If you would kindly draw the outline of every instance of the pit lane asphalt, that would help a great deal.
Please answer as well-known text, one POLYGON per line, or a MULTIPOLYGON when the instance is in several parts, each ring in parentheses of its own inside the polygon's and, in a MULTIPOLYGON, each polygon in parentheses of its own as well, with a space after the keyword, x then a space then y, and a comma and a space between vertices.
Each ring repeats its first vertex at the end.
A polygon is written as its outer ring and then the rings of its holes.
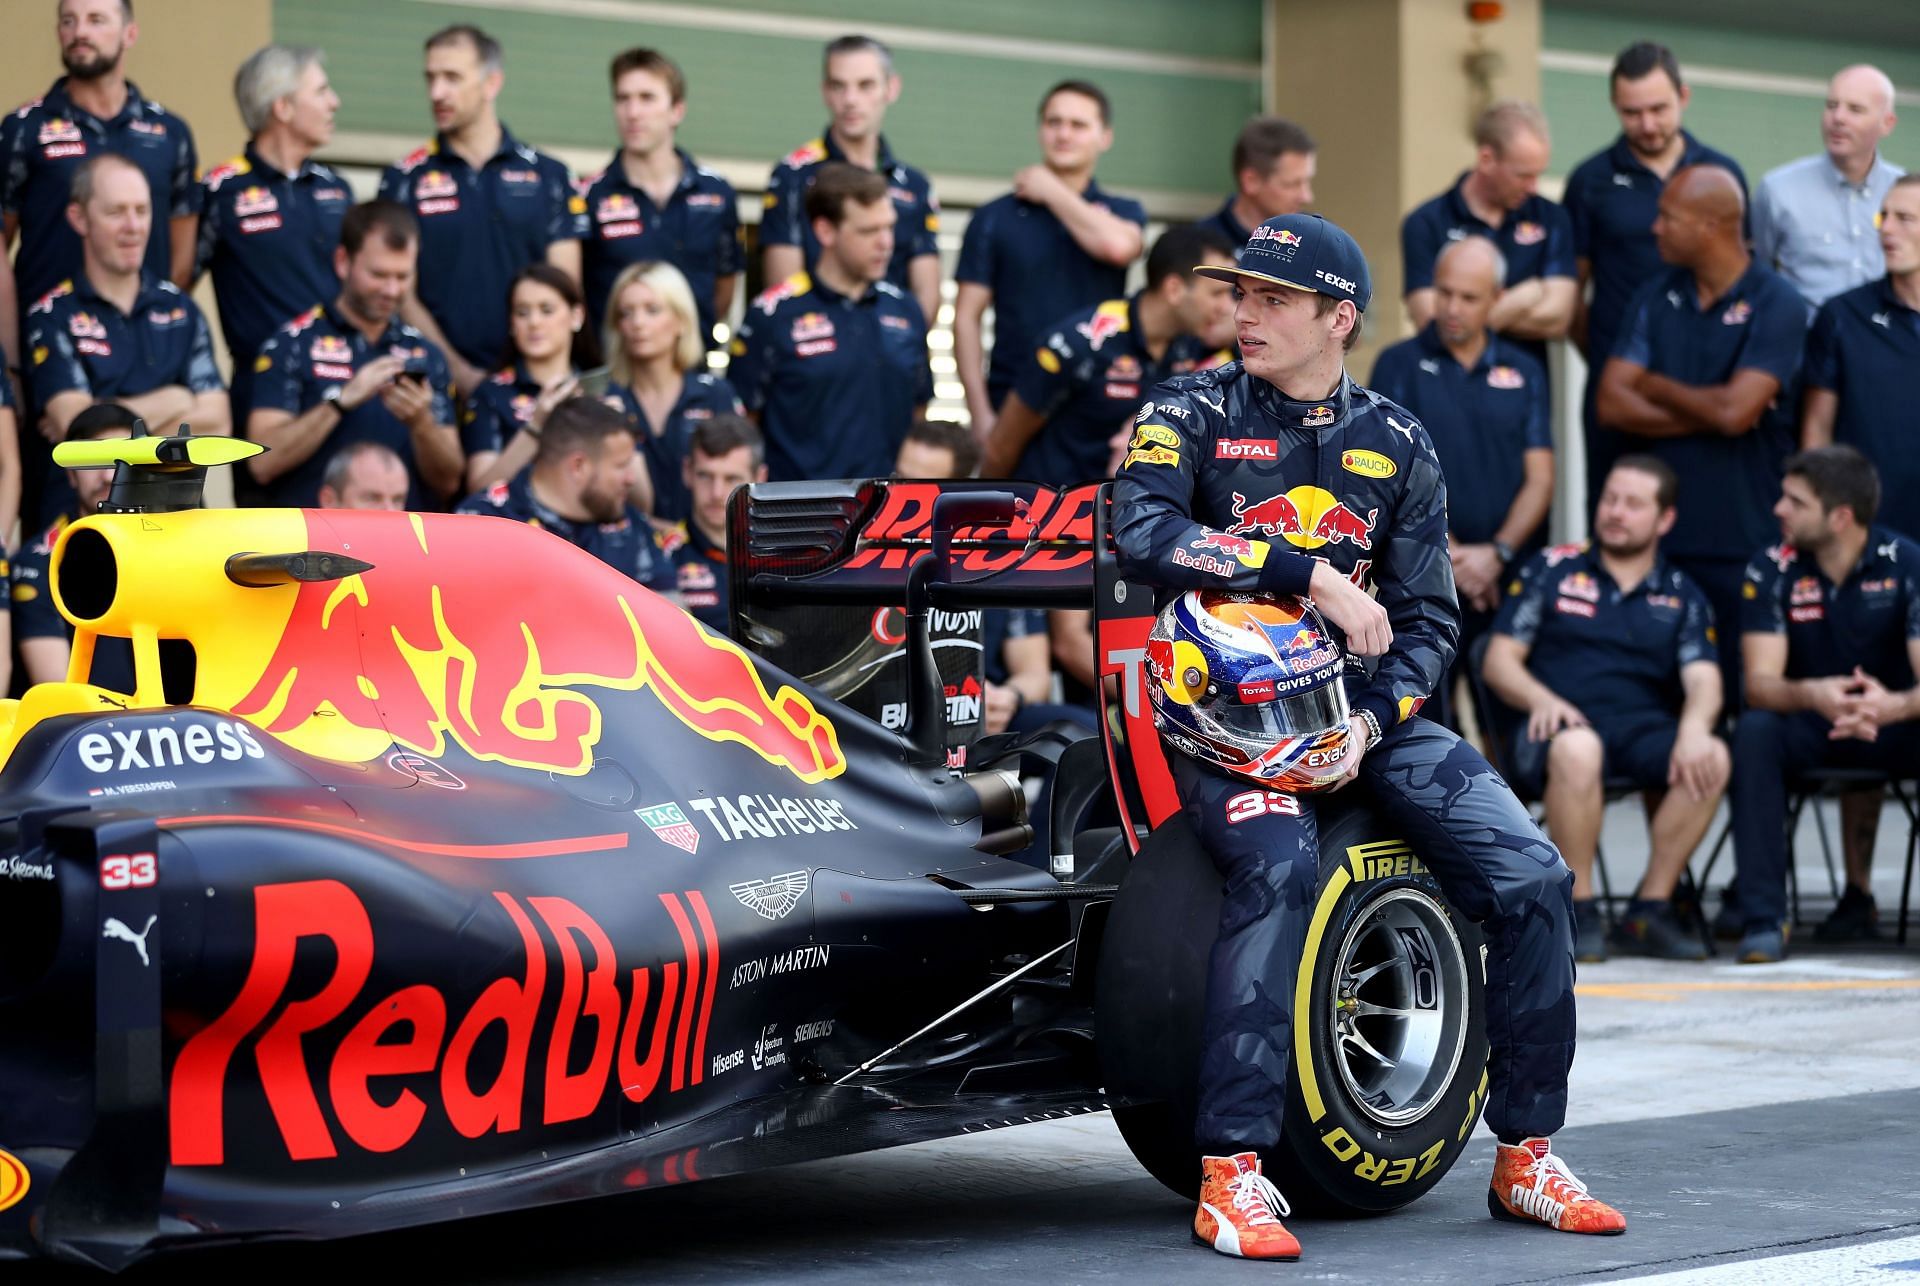
MULTIPOLYGON (((1298 1265, 1258 1265, 1225 1260, 1189 1242, 1190 1207, 1138 1170, 1106 1115, 1072 1118, 612 1199, 336 1243, 188 1253, 136 1268, 128 1281, 227 1280, 601 1283, 646 1280, 685 1282, 1134 1282, 1303 1281, 1527 1283, 1581 1278, 1604 1281, 1845 1247, 1920 1235, 1920 933, 1911 947, 1802 948, 1776 967, 1619 960, 1580 971, 1580 1039, 1569 1124, 1555 1145, 1595 1193, 1625 1209, 1632 1223, 1624 1238, 1583 1238, 1492 1222, 1483 1203, 1494 1143, 1486 1133, 1434 1192, 1398 1214, 1368 1221, 1288 1221, 1307 1249, 1298 1265)), ((1607 833, 1616 889, 1635 880, 1644 832, 1631 811, 1615 809, 1607 833)), ((1883 824, 1875 890, 1888 913, 1896 904, 1905 825, 1883 824)), ((1817 845, 1809 833, 1800 847, 1802 888, 1825 892, 1817 845)), ((7 1265, 5 1281, 79 1280, 74 1274, 7 1265)), ((1911 1271, 1871 1279, 1920 1281, 1911 1271)))

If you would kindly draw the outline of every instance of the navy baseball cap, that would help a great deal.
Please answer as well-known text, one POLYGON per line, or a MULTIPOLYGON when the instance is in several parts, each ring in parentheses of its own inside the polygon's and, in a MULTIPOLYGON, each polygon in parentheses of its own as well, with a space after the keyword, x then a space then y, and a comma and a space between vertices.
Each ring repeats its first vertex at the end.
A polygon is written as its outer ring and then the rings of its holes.
POLYGON ((1194 268, 1196 274, 1230 282, 1236 277, 1248 277, 1352 302, 1364 313, 1373 295, 1370 274, 1362 249, 1347 232, 1317 214, 1291 214, 1272 218, 1253 230, 1237 266, 1207 265, 1194 268))

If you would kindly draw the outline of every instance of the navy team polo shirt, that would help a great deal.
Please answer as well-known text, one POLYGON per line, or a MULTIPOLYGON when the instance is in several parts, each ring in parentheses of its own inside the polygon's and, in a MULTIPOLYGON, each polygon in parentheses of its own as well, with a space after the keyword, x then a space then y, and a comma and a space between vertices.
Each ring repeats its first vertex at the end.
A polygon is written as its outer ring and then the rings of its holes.
MULTIPOLYGON (((1566 209, 1535 193, 1516 210, 1508 211, 1498 228, 1485 223, 1469 209, 1461 190, 1467 176, 1463 174, 1452 188, 1417 207, 1403 219, 1401 234, 1406 293, 1432 287, 1438 256, 1447 243, 1471 235, 1484 236, 1496 244, 1507 261, 1506 285, 1534 278, 1562 277, 1571 279, 1577 276, 1571 225, 1566 209)), ((1511 339, 1508 343, 1522 348, 1545 369, 1546 349, 1542 341, 1511 339)))
POLYGON ((1380 353, 1368 385, 1418 417, 1432 439, 1446 484, 1449 528, 1464 543, 1492 542, 1524 481, 1524 451, 1552 447, 1549 392, 1544 368, 1519 346, 1493 334, 1472 369, 1463 367, 1445 347, 1431 323, 1415 337, 1395 344, 1380 353))
POLYGON ((1787 545, 1775 545, 1751 559, 1741 589, 1744 632, 1787 636, 1786 677, 1793 680, 1850 674, 1856 665, 1896 692, 1914 686, 1915 678, 1908 650, 1909 641, 1920 638, 1920 545, 1878 526, 1872 528, 1860 561, 1838 587, 1828 580, 1815 559, 1787 545))
POLYGON ((441 136, 382 173, 378 195, 413 209, 421 228, 417 294, 458 354, 483 370, 497 369, 510 345, 508 293, 513 276, 528 263, 543 260, 551 242, 584 239, 588 232, 584 199, 574 192, 564 164, 518 141, 503 126, 499 148, 476 172, 441 136))
POLYGON ((1831 298, 1818 312, 1807 343, 1805 385, 1837 394, 1834 441, 1858 447, 1877 467, 1882 485, 1881 504, 1876 521, 1911 539, 1920 539, 1920 437, 1915 434, 1916 415, 1920 413, 1920 314, 1901 302, 1885 277, 1831 298))
MULTIPOLYGON (((1046 421, 1025 447, 1012 476, 1060 488, 1109 476, 1112 438, 1132 420, 1146 391, 1167 378, 1199 368, 1212 356, 1197 336, 1174 336, 1157 361, 1148 352, 1138 317, 1139 295, 1112 300, 1060 320, 1022 368, 1013 391, 1046 421)), ((1231 361, 1231 354, 1221 352, 1218 361, 1231 361)))
MULTIPOLYGON (((1653 240, 1652 226, 1666 180, 1644 166, 1622 135, 1608 148, 1583 161, 1568 178, 1561 199, 1570 221, 1575 256, 1590 261, 1594 289, 1588 317, 1589 364, 1597 365, 1614 350, 1617 337, 1628 316, 1628 304, 1649 279, 1667 270, 1653 240)), ((1710 163, 1731 171, 1746 193, 1745 173, 1735 160, 1682 132, 1684 150, 1676 169, 1710 163)))
POLYGON ((1785 459, 1793 448, 1798 375, 1808 322, 1805 301, 1791 284, 1756 262, 1723 296, 1701 309, 1692 273, 1671 267, 1644 286, 1627 310, 1626 327, 1612 355, 1693 386, 1726 384, 1739 369, 1757 369, 1772 375, 1782 383, 1778 400, 1748 433, 1733 438, 1704 432, 1673 438, 1635 438, 1636 448, 1666 461, 1680 477, 1676 522, 1662 546, 1672 557, 1742 560, 1777 536, 1779 527, 1772 515, 1785 459))
POLYGON ((1653 711, 1675 717, 1682 701, 1681 668, 1698 660, 1717 664, 1717 640, 1710 605, 1696 584, 1658 554, 1647 577, 1625 594, 1605 568, 1596 549, 1584 544, 1553 547, 1534 556, 1512 583, 1492 628, 1528 646, 1527 669, 1595 721, 1613 725, 1653 711))
MULTIPOLYGON (((1021 200, 1010 192, 975 210, 965 233, 956 272, 956 281, 984 285, 993 292, 994 337, 987 378, 990 397, 996 409, 1048 326, 1071 313, 1125 295, 1127 268, 1099 262, 1082 250, 1069 231, 1045 205, 1021 200)), ((1081 195, 1085 200, 1143 228, 1146 222, 1145 208, 1137 201, 1106 192, 1091 179, 1081 195)))
POLYGON ((759 414, 771 481, 883 477, 892 473, 899 445, 913 422, 915 409, 930 400, 932 388, 924 322, 917 302, 887 281, 876 282, 860 299, 846 297, 803 273, 764 293, 749 309, 731 346, 729 377, 747 410, 759 414))
POLYGON ((354 198, 346 182, 328 167, 309 160, 292 176, 273 168, 249 145, 243 154, 208 171, 203 181, 203 207, 198 250, 199 269, 211 272, 222 328, 237 373, 249 370, 254 357, 278 328, 340 290, 333 264, 343 218, 354 198))
POLYGON ((744 267, 735 190, 722 176, 699 167, 687 152, 675 149, 682 167, 681 179, 663 208, 627 180, 618 150, 603 172, 582 181, 587 229, 583 245, 584 294, 590 323, 596 336, 602 331, 613 281, 631 264, 652 259, 673 264, 688 280, 699 316, 703 346, 712 346, 715 321, 714 298, 717 280, 739 273, 744 267))
MULTIPOLYGON (((802 247, 805 269, 812 272, 821 250, 805 211, 805 196, 819 167, 831 161, 850 163, 827 128, 819 136, 791 152, 774 168, 768 183, 760 234, 762 246, 785 245, 802 247)), ((894 248, 885 280, 910 294, 909 266, 913 258, 938 254, 939 205, 926 174, 895 159, 884 136, 879 139, 877 172, 885 178, 897 218, 894 248)))

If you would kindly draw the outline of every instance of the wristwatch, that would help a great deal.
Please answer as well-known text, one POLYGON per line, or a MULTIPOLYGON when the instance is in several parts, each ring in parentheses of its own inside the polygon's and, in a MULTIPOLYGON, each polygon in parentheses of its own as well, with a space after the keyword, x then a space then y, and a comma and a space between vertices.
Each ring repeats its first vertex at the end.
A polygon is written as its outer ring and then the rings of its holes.
POLYGON ((1503 566, 1512 562, 1515 556, 1514 548, 1502 541, 1496 539, 1491 542, 1499 557, 1503 566))
POLYGON ((322 395, 322 402, 333 407, 343 418, 351 409, 344 404, 344 385, 335 385, 328 388, 322 395))

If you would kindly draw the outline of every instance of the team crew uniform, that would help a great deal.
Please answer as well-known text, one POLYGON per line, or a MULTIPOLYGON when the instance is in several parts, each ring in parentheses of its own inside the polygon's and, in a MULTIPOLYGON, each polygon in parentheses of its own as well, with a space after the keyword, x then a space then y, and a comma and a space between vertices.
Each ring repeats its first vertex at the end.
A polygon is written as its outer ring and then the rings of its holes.
POLYGON ((654 489, 654 518, 666 523, 690 522, 692 503, 682 470, 692 432, 699 424, 718 415, 744 415, 745 407, 728 379, 705 372, 685 374, 680 395, 662 425, 653 425, 630 388, 616 383, 609 385, 607 399, 629 419, 647 464, 654 489))
MULTIPOLYGON (((1517 209, 1508 211, 1498 227, 1489 226, 1470 210, 1461 192, 1467 175, 1463 174, 1452 188, 1415 208, 1402 222, 1401 233, 1406 292, 1432 287, 1438 256, 1448 242, 1472 235, 1484 236, 1496 244, 1507 261, 1506 285, 1534 278, 1577 278, 1572 224, 1564 207, 1534 193, 1517 209)), ((1511 339, 1506 342, 1530 355, 1545 370, 1547 359, 1545 341, 1511 339)))
POLYGON ((1230 355, 1210 351, 1197 337, 1182 334, 1173 338, 1157 361, 1148 351, 1138 319, 1139 297, 1110 300, 1059 321, 1022 368, 1014 390, 1046 423, 1026 445, 1012 476, 1062 487, 1108 475, 1111 439, 1133 414, 1145 390, 1171 376, 1185 373, 1230 355))
POLYGON ((518 141, 502 127, 500 148, 476 171, 441 136, 383 172, 377 194, 413 209, 419 222, 418 296, 461 358, 483 370, 495 370, 509 351, 509 318, 505 303, 513 276, 527 263, 544 260, 550 243, 585 239, 589 231, 584 199, 574 192, 565 164, 518 141))
MULTIPOLYGON (((1470 369, 1461 365, 1442 343, 1432 322, 1416 336, 1388 347, 1379 355, 1371 376, 1371 388, 1417 415, 1433 443, 1448 490, 1448 523, 1453 536, 1465 544, 1492 544, 1525 481, 1524 452, 1552 448, 1549 393, 1545 369, 1520 345, 1491 333, 1480 357, 1470 369)), ((1435 695, 1436 718, 1455 727, 1449 704, 1457 665, 1492 622, 1493 614, 1464 606, 1455 666, 1435 695)))
MULTIPOLYGON (((1920 637, 1920 545, 1876 525, 1871 529, 1859 562, 1839 586, 1829 581, 1815 558, 1803 558, 1792 546, 1778 544, 1752 559, 1742 590, 1744 632, 1786 637, 1786 678, 1796 680, 1851 674, 1856 666, 1896 692, 1915 686, 1908 643, 1920 637)), ((1785 712, 1747 708, 1741 715, 1732 740, 1731 804, 1740 903, 1748 930, 1781 928, 1787 919, 1787 785, 1793 774, 1816 767, 1870 768, 1906 776, 1920 761, 1920 722, 1908 721, 1882 726, 1875 741, 1828 738, 1830 724, 1814 711, 1785 712)))
POLYGON ((1235 261, 1239 262, 1244 257, 1245 247, 1252 235, 1252 230, 1244 226, 1234 214, 1234 206, 1238 196, 1229 196, 1218 211, 1197 221, 1197 226, 1216 232, 1234 247, 1235 261))
POLYGON ((213 357, 210 329, 196 304, 168 280, 144 274, 130 315, 97 293, 83 274, 61 284, 34 304, 27 316, 28 381, 33 402, 42 408, 58 393, 84 391, 96 401, 141 394, 174 384, 199 394, 224 388, 213 357))
POLYGON ((284 174, 263 160, 250 143, 243 154, 209 171, 204 178, 198 254, 199 271, 210 271, 224 337, 233 359, 234 424, 244 426, 251 404, 250 391, 253 361, 276 329, 320 301, 338 294, 339 280, 332 263, 343 219, 354 198, 348 184, 328 167, 308 159, 294 175, 284 174))
MULTIPOLYGON (((989 398, 996 411, 1048 326, 1073 312, 1125 295, 1127 267, 1103 263, 1088 255, 1049 208, 1008 193, 975 210, 968 224, 955 274, 958 282, 984 285, 992 291, 993 345, 988 364, 987 385, 989 398)), ((1090 203, 1141 227, 1147 222, 1144 208, 1138 201, 1106 192, 1091 180, 1080 195, 1090 203)))
POLYGON ((714 299, 717 281, 741 272, 744 266, 735 189, 717 173, 699 167, 690 153, 675 149, 683 171, 664 209, 627 180, 619 152, 603 171, 580 181, 586 224, 582 245, 585 301, 593 333, 601 333, 612 285, 622 270, 636 262, 655 260, 671 263, 688 279, 699 316, 702 344, 712 347, 715 322, 714 299))
POLYGON ((730 634, 729 575, 725 548, 710 543, 696 524, 689 522, 664 532, 661 543, 674 567, 674 588, 679 604, 705 626, 722 635, 730 634))
MULTIPOLYGON (((1756 261, 1726 293, 1702 309, 1693 275, 1684 268, 1669 268, 1647 282, 1628 309, 1626 326, 1613 355, 1686 384, 1703 387, 1725 383, 1740 369, 1757 369, 1775 377, 1782 387, 1776 401, 1746 434, 1728 437, 1704 431, 1678 437, 1646 439, 1641 448, 1670 465, 1680 479, 1676 521, 1661 543, 1662 551, 1704 591, 1718 621, 1739 620, 1741 576, 1748 556, 1779 536, 1773 514, 1786 457, 1793 450, 1800 364, 1808 317, 1804 299, 1782 278, 1756 261)), ((1730 647, 1721 658, 1729 702, 1739 690, 1739 649, 1730 647)))
POLYGON ((469 458, 480 452, 501 452, 519 430, 530 423, 535 405, 543 386, 531 376, 523 360, 516 359, 513 365, 496 372, 476 387, 460 412, 459 435, 463 454, 469 458))
MULTIPOLYGON (((1629 777, 1642 789, 1665 790, 1683 693, 1681 669, 1697 661, 1718 662, 1717 643, 1710 605, 1696 585, 1657 553, 1651 571, 1633 589, 1622 591, 1590 544, 1557 546, 1535 555, 1512 583, 1492 629, 1528 647, 1527 669, 1586 715, 1604 748, 1606 776, 1629 777)), ((1530 741, 1524 725, 1513 733, 1507 759, 1509 774, 1524 791, 1536 797, 1544 792, 1548 741, 1530 741)))
MULTIPOLYGON (((1587 453, 1588 505, 1593 508, 1613 461, 1629 448, 1627 436, 1599 425, 1594 411, 1599 375, 1629 317, 1629 303, 1648 280, 1669 270, 1659 255, 1651 230, 1666 180, 1642 163, 1622 134, 1609 147, 1584 161, 1569 175, 1561 200, 1571 225, 1574 255, 1589 261, 1593 288, 1587 319, 1587 342, 1584 355, 1590 372, 1583 403, 1587 453)), ((1745 195, 1747 185, 1742 168, 1730 157, 1701 143, 1683 129, 1683 152, 1672 172, 1695 165, 1715 165, 1732 173, 1745 195)))
POLYGON ((28 102, 0 120, 0 213, 16 215, 22 239, 14 266, 18 295, 23 304, 41 297, 64 279, 80 273, 83 258, 80 240, 65 218, 74 172, 91 156, 110 151, 130 160, 148 178, 154 222, 144 256, 144 270, 158 280, 172 275, 169 220, 201 213, 201 193, 194 139, 186 122, 144 96, 133 82, 126 83, 127 99, 121 112, 105 122, 72 103, 64 75, 41 97, 28 102))
POLYGON ((1819 309, 1806 345, 1805 386, 1838 394, 1832 437, 1836 443, 1854 446, 1874 462, 1882 483, 1881 504, 1876 521, 1911 539, 1920 540, 1920 454, 1913 431, 1914 408, 1920 405, 1920 314, 1900 300, 1885 277, 1833 297, 1819 309))
POLYGON ((601 523, 569 520, 538 500, 530 488, 531 467, 466 499, 458 506, 457 513, 490 515, 524 523, 549 532, 592 555, 641 584, 660 592, 673 588, 675 571, 668 557, 656 543, 651 524, 629 504, 618 521, 601 523))
MULTIPOLYGON (((371 343, 329 304, 314 308, 286 325, 270 339, 255 363, 254 410, 279 410, 298 416, 318 404, 330 389, 345 386, 363 364, 390 354, 424 366, 433 397, 430 415, 436 424, 454 424, 448 363, 440 349, 414 328, 394 317, 378 341, 371 343)), ((328 460, 336 452, 358 441, 376 441, 394 450, 406 466, 409 474, 408 509, 415 510, 440 507, 421 484, 413 450, 411 429, 390 413, 377 395, 343 414, 321 447, 304 462, 267 484, 268 504, 303 508, 315 505, 328 460)))
MULTIPOLYGON (((761 246, 799 246, 803 250, 805 270, 812 273, 821 250, 805 211, 805 196, 820 166, 829 162, 851 163, 825 128, 821 135, 791 152, 774 168, 768 183, 760 231, 761 246)), ((889 196, 897 215, 895 244, 885 280, 910 295, 909 265, 914 258, 938 254, 939 205, 926 174, 895 159, 884 136, 879 139, 877 172, 887 180, 889 196)))
MULTIPOLYGON (((1452 658, 1458 628, 1440 465, 1425 430, 1397 406, 1347 379, 1323 402, 1294 402, 1237 363, 1177 378, 1156 388, 1114 489, 1114 536, 1125 574, 1164 587, 1306 594, 1314 557, 1376 592, 1392 623, 1394 642, 1371 673, 1349 676, 1351 708, 1372 712, 1384 734, 1361 761, 1360 773, 1388 820, 1417 848, 1453 902, 1486 930, 1490 1082, 1486 1117, 1504 1141, 1551 1134, 1563 1124, 1574 1041, 1571 874, 1554 847, 1480 754, 1452 732, 1415 715, 1452 658)), ((1184 810, 1226 882, 1220 936, 1211 955, 1196 1133, 1203 1151, 1223 1156, 1273 1148, 1278 1141, 1291 1053, 1288 1013, 1320 856, 1312 797, 1269 793, 1177 754, 1169 756, 1184 810)))
POLYGON ((847 298, 803 272, 762 294, 749 309, 732 344, 729 375, 746 409, 760 416, 771 481, 888 476, 916 411, 932 397, 932 382, 926 347, 926 327, 919 306, 910 295, 886 281, 874 283, 860 299, 847 298))

